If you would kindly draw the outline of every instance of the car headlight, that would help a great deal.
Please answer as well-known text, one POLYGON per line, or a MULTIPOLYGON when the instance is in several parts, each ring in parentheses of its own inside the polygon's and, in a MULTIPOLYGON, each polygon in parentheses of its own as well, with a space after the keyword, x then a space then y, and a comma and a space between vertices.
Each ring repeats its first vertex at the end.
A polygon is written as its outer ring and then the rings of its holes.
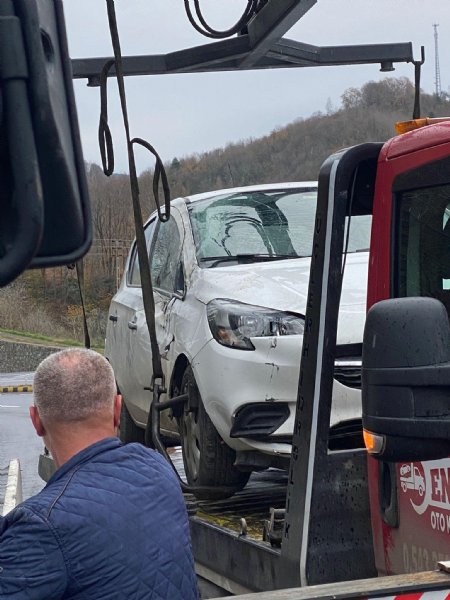
POLYGON ((249 305, 230 300, 219 300, 210 301, 207 306, 207 313, 209 325, 214 339, 224 346, 246 350, 255 350, 250 338, 260 337, 304 334, 304 319, 297 315, 256 306, 249 305))

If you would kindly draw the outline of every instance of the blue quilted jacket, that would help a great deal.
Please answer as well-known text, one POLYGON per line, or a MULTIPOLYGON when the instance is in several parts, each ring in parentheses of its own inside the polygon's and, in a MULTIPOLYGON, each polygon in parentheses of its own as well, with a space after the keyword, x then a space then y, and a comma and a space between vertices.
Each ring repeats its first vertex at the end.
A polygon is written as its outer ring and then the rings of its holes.
POLYGON ((123 445, 117 438, 107 438, 82 451, 63 464, 40 493, 21 504, 0 521, 0 598, 19 600, 55 600, 59 599, 86 600, 142 600, 197 600, 197 591, 186 511, 178 482, 169 465, 157 453, 138 444, 123 445))

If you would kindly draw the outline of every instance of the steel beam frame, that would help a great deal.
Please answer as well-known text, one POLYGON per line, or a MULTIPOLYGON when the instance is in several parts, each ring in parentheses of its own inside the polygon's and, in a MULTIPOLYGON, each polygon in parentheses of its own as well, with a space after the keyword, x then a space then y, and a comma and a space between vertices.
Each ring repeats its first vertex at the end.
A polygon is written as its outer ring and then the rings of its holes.
MULTIPOLYGON (((391 71, 395 62, 413 62, 413 52, 411 43, 319 47, 281 37, 316 4, 317 0, 269 0, 250 21, 246 31, 236 37, 164 54, 123 57, 124 74, 128 76, 227 71, 258 69, 282 68, 380 63, 382 70, 391 71)), ((78 79, 88 79, 89 85, 98 85, 100 73, 104 65, 111 57, 72 59, 73 78, 78 79)), ((114 68, 108 75, 114 75, 114 68)))
POLYGON ((268 2, 249 24, 248 29, 248 35, 251 49, 240 64, 240 68, 250 68, 257 63, 260 58, 264 57, 274 44, 301 18, 316 4, 317 0, 273 0, 268 2))
POLYGON ((288 39, 283 38, 270 49, 267 54, 269 58, 291 63, 295 66, 328 66, 377 63, 381 64, 403 62, 411 62, 413 58, 412 43, 404 43, 369 45, 334 46, 324 47, 315 46, 288 39))

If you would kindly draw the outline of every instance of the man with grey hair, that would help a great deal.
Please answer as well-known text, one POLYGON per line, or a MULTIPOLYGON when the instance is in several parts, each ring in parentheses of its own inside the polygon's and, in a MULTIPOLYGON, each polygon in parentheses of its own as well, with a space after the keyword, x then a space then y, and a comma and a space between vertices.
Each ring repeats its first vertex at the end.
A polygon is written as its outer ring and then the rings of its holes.
POLYGON ((90 350, 68 349, 50 356, 39 365, 34 378, 35 405, 30 407, 30 416, 37 434, 43 438, 54 459, 57 470, 40 493, 22 503, 0 521, 0 597, 24 600, 81 599, 86 600, 115 599, 196 600, 198 596, 185 506, 179 485, 170 465, 157 453, 139 444, 123 445, 115 435, 120 420, 121 398, 116 392, 114 373, 104 357, 90 350))

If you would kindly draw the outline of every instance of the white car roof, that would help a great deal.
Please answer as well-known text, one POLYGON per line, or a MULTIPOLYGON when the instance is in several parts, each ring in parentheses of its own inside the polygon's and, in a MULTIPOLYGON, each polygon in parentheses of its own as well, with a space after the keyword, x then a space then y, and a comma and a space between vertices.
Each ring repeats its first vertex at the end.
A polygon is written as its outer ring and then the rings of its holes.
POLYGON ((317 181, 305 181, 303 182, 270 183, 251 186, 246 186, 222 189, 188 196, 181 198, 183 200, 187 203, 195 202, 197 201, 215 197, 220 195, 244 192, 253 192, 270 190, 273 191, 304 188, 306 189, 311 188, 317 188, 318 184, 317 181))

